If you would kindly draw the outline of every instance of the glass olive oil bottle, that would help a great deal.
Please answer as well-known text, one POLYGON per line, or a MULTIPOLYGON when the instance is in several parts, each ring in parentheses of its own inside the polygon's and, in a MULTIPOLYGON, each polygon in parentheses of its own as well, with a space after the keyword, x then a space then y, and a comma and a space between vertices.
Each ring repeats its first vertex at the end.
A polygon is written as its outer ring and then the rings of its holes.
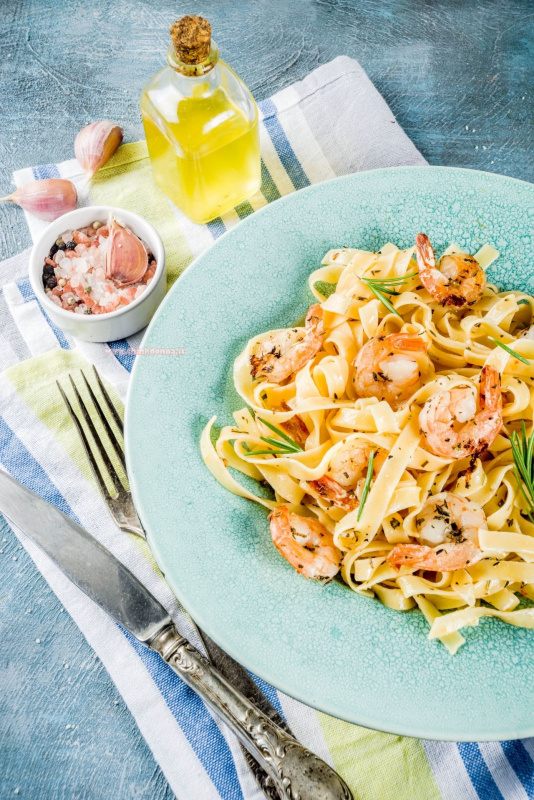
POLYGON ((162 189, 186 216, 196 223, 205 223, 224 213, 254 194, 260 188, 261 176, 257 106, 251 93, 234 71, 219 58, 217 46, 211 38, 211 26, 201 17, 185 16, 171 26, 171 43, 167 53, 168 66, 152 77, 141 94, 140 103, 148 149, 155 179, 162 189))

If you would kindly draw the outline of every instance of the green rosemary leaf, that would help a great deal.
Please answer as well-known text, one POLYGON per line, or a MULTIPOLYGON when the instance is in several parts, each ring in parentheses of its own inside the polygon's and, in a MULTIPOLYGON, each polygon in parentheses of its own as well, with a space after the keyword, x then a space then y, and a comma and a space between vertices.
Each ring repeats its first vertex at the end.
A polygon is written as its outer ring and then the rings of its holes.
POLYGON ((504 350, 509 354, 514 357, 528 366, 530 366, 531 362, 523 356, 518 353, 511 348, 506 345, 493 337, 487 337, 492 341, 504 350))
POLYGON ((378 289, 372 285, 368 287, 371 291, 377 298, 390 312, 400 316, 400 315, 385 295, 378 289))
POLYGON ((534 520, 532 516, 532 512, 534 512, 534 507, 526 493, 524 488, 520 477, 515 467, 513 471, 520 490, 527 503, 527 507, 525 511, 529 518, 534 525, 534 520))
POLYGON ((526 456, 526 464, 530 466, 529 472, 531 481, 533 481, 534 475, 534 456, 533 458, 534 450, 534 435, 531 435, 528 441, 528 444, 526 456))
POLYGON ((522 420, 521 431, 521 439, 515 430, 510 437, 512 454, 514 461, 514 466, 513 471, 519 488, 527 504, 526 514, 534 525, 534 519, 532 515, 534 514, 534 434, 527 438, 525 422, 522 420))
POLYGON ((301 452, 302 449, 295 441, 282 430, 262 418, 258 417, 259 421, 265 425, 271 430, 294 447, 301 452))
POLYGON ((416 276, 418 273, 415 272, 404 276, 400 276, 395 278, 369 278, 365 276, 359 279, 361 280, 378 286, 380 284, 387 284, 392 285, 405 283, 409 279, 416 276))
POLYGON ((519 305, 523 305, 528 304, 526 305, 531 305, 531 301, 529 299, 525 298, 521 298, 521 299, 517 301, 518 306, 519 305))
POLYGON ((373 470, 373 466, 375 453, 374 451, 370 454, 366 478, 359 507, 357 517, 357 521, 359 521, 363 512, 363 510, 369 491, 372 478, 373 470))
POLYGON ((300 452, 299 448, 296 446, 291 446, 279 440, 270 437, 266 437, 260 436, 259 438, 266 443, 277 448, 285 450, 288 452, 300 452))
POLYGON ((264 454, 273 455, 288 455, 292 451, 279 450, 271 449, 269 450, 258 450, 250 451, 246 454, 250 456, 255 456, 264 454))

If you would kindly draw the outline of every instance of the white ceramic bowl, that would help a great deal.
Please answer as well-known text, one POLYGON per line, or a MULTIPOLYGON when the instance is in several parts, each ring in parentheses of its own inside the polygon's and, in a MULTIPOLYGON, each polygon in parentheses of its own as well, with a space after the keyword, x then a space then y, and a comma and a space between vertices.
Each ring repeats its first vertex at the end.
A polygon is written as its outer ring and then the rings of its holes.
POLYGON ((165 294, 166 288, 166 268, 164 247, 159 235, 151 224, 140 216, 127 210, 106 206, 92 206, 77 209, 67 213, 52 222, 46 229, 35 244, 30 257, 29 274, 31 285, 36 296, 51 320, 66 333, 85 341, 102 342, 118 340, 132 335, 147 325, 165 294), (157 263, 156 273, 150 284, 143 294, 129 304, 107 314, 97 315, 76 314, 59 307, 48 298, 44 290, 42 279, 44 261, 57 238, 66 231, 85 227, 96 221, 107 223, 110 211, 120 224, 129 228, 142 239, 154 256, 157 263))

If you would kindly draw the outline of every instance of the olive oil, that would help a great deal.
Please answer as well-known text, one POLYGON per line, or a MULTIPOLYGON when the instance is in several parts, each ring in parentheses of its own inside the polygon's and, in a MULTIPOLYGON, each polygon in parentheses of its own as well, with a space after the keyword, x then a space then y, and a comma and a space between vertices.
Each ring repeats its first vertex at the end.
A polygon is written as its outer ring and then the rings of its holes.
POLYGON ((197 17, 186 17, 174 24, 170 31, 180 26, 167 55, 169 66, 155 75, 143 90, 140 102, 148 149, 155 180, 182 212, 196 223, 205 223, 224 213, 251 196, 259 189, 261 178, 257 106, 251 94, 239 77, 219 57, 215 43, 209 38, 203 47, 192 47, 191 42, 198 43, 199 25, 201 34, 211 30, 205 20, 197 17), (184 26, 189 37, 184 35, 184 26))

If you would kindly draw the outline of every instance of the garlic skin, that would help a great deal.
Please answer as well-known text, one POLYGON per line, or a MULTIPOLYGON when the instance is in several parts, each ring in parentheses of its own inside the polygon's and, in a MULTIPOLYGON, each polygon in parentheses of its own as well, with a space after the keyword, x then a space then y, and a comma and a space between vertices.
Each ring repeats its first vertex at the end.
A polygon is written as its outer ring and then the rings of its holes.
POLYGON ((120 287, 135 283, 142 279, 148 267, 148 253, 142 241, 129 229, 120 225, 111 214, 108 224, 109 234, 106 256, 106 277, 111 279, 120 287))
POLYGON ((52 179, 43 179, 25 184, 10 195, 0 199, 0 201, 9 201, 18 205, 36 217, 49 221, 53 221, 65 213, 74 210, 77 204, 77 189, 69 179, 52 179))
POLYGON ((103 120, 89 125, 80 130, 75 140, 74 148, 76 157, 88 179, 92 178, 101 167, 105 165, 121 144, 124 133, 122 128, 109 120, 103 120))

